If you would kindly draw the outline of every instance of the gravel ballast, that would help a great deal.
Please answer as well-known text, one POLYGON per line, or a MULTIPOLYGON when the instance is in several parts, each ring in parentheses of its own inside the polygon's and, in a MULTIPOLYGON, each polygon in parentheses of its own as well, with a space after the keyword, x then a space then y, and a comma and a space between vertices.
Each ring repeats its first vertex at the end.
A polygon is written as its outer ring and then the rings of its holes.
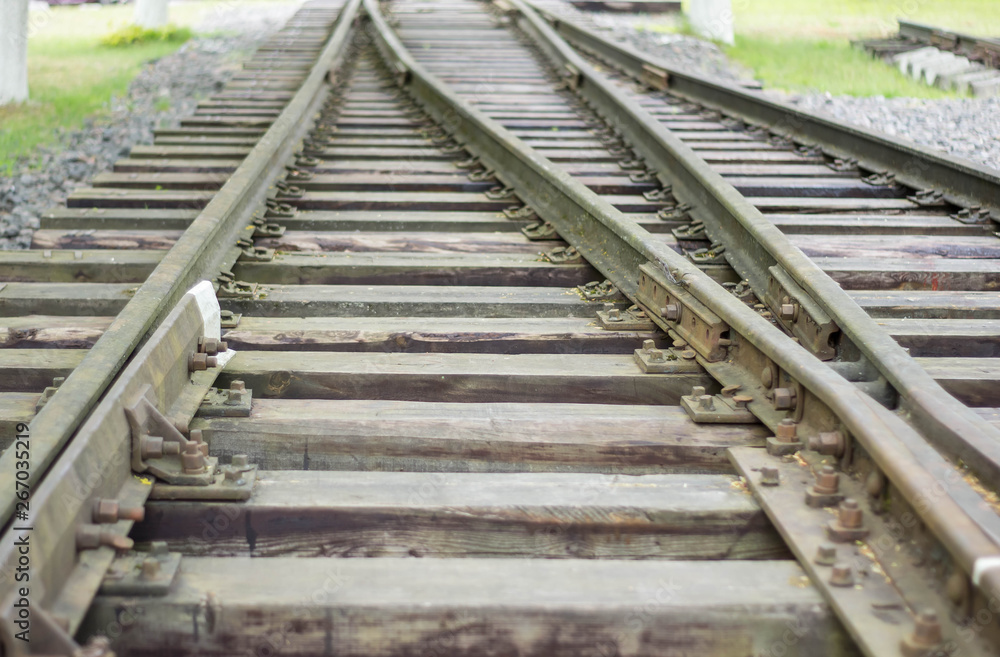
MULTIPOLYGON (((821 93, 786 93, 765 89, 765 95, 801 108, 905 140, 1000 170, 1000 98, 965 99, 933 99, 833 96, 821 93)), ((747 82, 753 74, 729 59, 715 44, 689 36, 659 32, 679 23, 679 18, 668 15, 622 14, 581 11, 559 0, 542 0, 545 6, 570 18, 584 21, 640 50, 661 58, 676 68, 703 73, 730 82, 747 82)))
POLYGON ((198 101, 219 90, 264 39, 283 25, 298 8, 298 2, 279 5, 258 5, 250 9, 223 5, 210 13, 196 31, 210 32, 213 36, 196 36, 174 53, 147 64, 132 82, 124 96, 111 98, 108 114, 97 119, 87 119, 81 129, 58 134, 55 144, 37 149, 30 157, 18 161, 10 175, 0 175, 0 250, 29 248, 33 230, 38 228, 41 213, 64 202, 68 194, 96 174, 110 169, 115 161, 126 156, 134 145, 152 143, 153 128, 175 125, 177 120, 193 113, 198 101), (169 108, 161 110, 164 98, 169 101, 169 108))

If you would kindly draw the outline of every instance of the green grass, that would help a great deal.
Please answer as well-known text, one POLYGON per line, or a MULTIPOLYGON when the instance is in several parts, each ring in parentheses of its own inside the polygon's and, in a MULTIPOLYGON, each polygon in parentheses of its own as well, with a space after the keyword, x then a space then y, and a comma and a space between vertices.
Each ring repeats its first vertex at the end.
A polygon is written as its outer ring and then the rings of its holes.
POLYGON ((100 44, 104 46, 117 47, 127 47, 145 43, 158 42, 167 42, 180 44, 185 42, 191 38, 193 32, 188 28, 169 24, 163 28, 155 29, 144 28, 137 25, 128 25, 101 37, 100 44))
MULTIPOLYGON (((52 7, 50 13, 40 14, 32 11, 28 59, 30 101, 19 105, 0 106, 0 175, 7 173, 18 158, 30 154, 36 147, 54 142, 60 129, 77 129, 86 118, 106 116, 110 97, 121 94, 146 63, 171 53, 182 44, 178 41, 153 41, 121 47, 102 46, 101 38, 131 24, 134 8, 130 5, 84 5, 78 6, 52 7)), ((211 13, 234 2, 213 1, 171 4, 170 21, 183 28, 191 28, 211 13)), ((255 4, 247 0, 238 0, 238 4, 255 4)), ((266 0, 281 3, 288 0, 266 0)))
POLYGON ((955 94, 912 80, 888 64, 872 58, 860 49, 851 47, 847 41, 833 40, 775 39, 764 37, 738 35, 734 46, 725 49, 728 55, 733 59, 753 70, 756 77, 764 83, 765 88, 799 92, 803 91, 826 92, 836 95, 937 98, 954 97, 955 94))
POLYGON ((955 95, 911 80, 887 64, 870 58, 862 52, 851 48, 849 40, 891 35, 898 30, 896 18, 928 23, 935 26, 978 35, 1000 35, 1000 12, 996 11, 996 0, 785 0, 731 0, 737 37, 736 45, 724 49, 733 60, 751 69, 766 87, 790 91, 815 91, 858 96, 882 95, 888 97, 909 96, 925 98, 951 97, 955 95))

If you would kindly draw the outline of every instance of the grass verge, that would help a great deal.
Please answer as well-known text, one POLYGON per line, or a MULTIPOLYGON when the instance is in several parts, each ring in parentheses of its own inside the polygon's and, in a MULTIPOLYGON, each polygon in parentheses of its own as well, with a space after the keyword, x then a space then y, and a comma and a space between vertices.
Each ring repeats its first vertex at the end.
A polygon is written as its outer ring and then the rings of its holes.
MULTIPOLYGON (((125 92, 129 83, 146 63, 174 52, 182 44, 182 40, 152 40, 121 47, 113 47, 100 43, 103 37, 125 29, 131 23, 134 9, 131 5, 52 6, 49 10, 32 11, 29 20, 29 101, 19 105, 0 106, 0 175, 7 174, 19 157, 25 156, 39 146, 52 143, 61 129, 77 129, 87 117, 99 117, 107 113, 110 98, 125 92)), ((215 11, 220 11, 233 5, 233 0, 171 4, 170 19, 181 30, 189 30, 215 11)), ((260 5, 260 1, 239 0, 237 4, 260 5)), ((266 0, 284 4, 288 0, 266 0)))
POLYGON ((924 0, 731 0, 737 37, 735 45, 725 50, 733 60, 753 70, 767 87, 791 91, 816 91, 842 95, 933 98, 952 97, 956 95, 911 80, 886 63, 876 60, 850 46, 850 40, 890 35, 897 31, 897 18, 927 23, 940 27, 980 35, 1000 34, 1000 13, 996 9, 996 0, 951 0, 947 2, 932 2, 924 0))

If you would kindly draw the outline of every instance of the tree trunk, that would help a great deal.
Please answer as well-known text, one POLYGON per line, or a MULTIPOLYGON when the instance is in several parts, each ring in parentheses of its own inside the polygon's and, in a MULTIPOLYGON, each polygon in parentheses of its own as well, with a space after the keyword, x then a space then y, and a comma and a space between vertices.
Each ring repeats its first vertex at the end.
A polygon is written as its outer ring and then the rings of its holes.
POLYGON ((168 21, 168 0, 136 0, 135 13, 135 23, 141 27, 153 29, 164 27, 168 21))
POLYGON ((28 97, 27 52, 28 20, 28 10, 29 0, 0 0, 0 105, 25 101, 28 97))
POLYGON ((688 13, 692 29, 700 36, 716 41, 731 45, 734 43, 733 13, 731 6, 731 0, 693 0, 688 13))

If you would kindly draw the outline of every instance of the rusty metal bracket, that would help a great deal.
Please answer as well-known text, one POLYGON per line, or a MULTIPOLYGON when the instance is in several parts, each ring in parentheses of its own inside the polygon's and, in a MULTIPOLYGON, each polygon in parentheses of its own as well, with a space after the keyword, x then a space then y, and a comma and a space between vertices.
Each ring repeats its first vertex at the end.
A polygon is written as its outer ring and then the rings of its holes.
POLYGON ((220 328, 225 329, 232 329, 237 328, 242 317, 242 313, 235 313, 229 310, 220 310, 220 328))
POLYGON ((658 189, 646 191, 642 194, 645 199, 652 202, 656 202, 658 201, 672 204, 672 205, 676 206, 675 199, 672 192, 672 187, 669 185, 665 185, 658 189))
POLYGON ((549 222, 535 222, 521 227, 521 232, 530 240, 534 241, 557 240, 561 239, 554 226, 549 222))
POLYGON ((585 263, 584 258, 575 247, 568 246, 566 247, 558 247, 547 252, 540 253, 540 258, 545 261, 555 264, 563 264, 568 265, 581 264, 585 263))
POLYGON ((217 298, 253 298, 257 292, 258 284, 235 280, 235 275, 231 272, 221 272, 216 278, 218 285, 216 294, 217 298))
POLYGON ((258 218, 253 220, 252 224, 254 227, 253 238, 271 238, 283 236, 286 230, 285 226, 272 222, 268 222, 264 219, 258 218))
POLYGON ((251 240, 247 239, 239 239, 236 244, 241 250, 237 260, 239 262, 268 262, 273 260, 275 253, 275 249, 255 246, 251 240))
POLYGON ((603 281, 593 281, 577 287, 583 298, 588 301, 606 301, 619 300, 624 301, 625 297, 615 285, 610 282, 611 281, 606 279, 603 281))
POLYGON ((989 210, 984 209, 980 206, 972 206, 960 210, 956 213, 950 215, 951 218, 965 224, 984 224, 990 221, 991 217, 989 210))
POLYGON ((836 323, 778 264, 768 268, 768 286, 765 301, 782 325, 808 349, 822 360, 832 360, 835 356, 837 351, 835 342, 840 330, 836 323))
POLYGON ((537 220, 538 216, 533 208, 527 205, 520 206, 511 206, 504 209, 503 213, 508 219, 515 220, 537 220))
POLYGON ((749 396, 736 394, 740 386, 729 386, 723 389, 722 394, 716 395, 707 395, 704 386, 694 386, 690 395, 682 396, 680 401, 681 405, 695 423, 724 423, 728 424, 743 423, 759 423, 758 419, 748 410, 747 405, 753 398, 749 396))
POLYGON ((231 383, 230 389, 210 388, 195 414, 200 417, 249 417, 252 405, 252 390, 245 387, 244 381, 236 380, 231 383))
POLYGON ((946 206, 947 203, 942 192, 934 189, 926 189, 918 191, 915 195, 907 196, 907 199, 923 207, 929 207, 946 206))
POLYGON ((718 316, 690 294, 678 283, 669 283, 666 273, 649 264, 640 265, 640 276, 636 299, 648 315, 666 320, 674 331, 708 361, 713 362, 725 360, 730 343, 729 328, 718 316))
POLYGON ((217 458, 208 456, 208 445, 199 440, 186 438, 173 423, 157 409, 152 388, 148 383, 139 392, 124 408, 131 429, 132 439, 132 467, 135 472, 143 473, 147 472, 168 483, 192 486, 204 486, 213 483, 217 458))
POLYGON ((736 447, 728 450, 729 457, 812 581, 833 608, 866 654, 911 657, 943 657, 953 654, 960 645, 962 655, 992 655, 975 632, 964 632, 959 615, 928 577, 925 568, 933 568, 929 560, 914 556, 895 519, 886 516, 881 508, 871 505, 870 484, 840 474, 835 461, 808 454, 803 458, 774 458, 758 448, 736 447), (826 504, 840 504, 833 515, 826 504), (818 489, 827 499, 813 499, 818 489))
POLYGON ((179 569, 182 556, 179 552, 169 552, 165 542, 156 541, 151 544, 148 552, 131 552, 117 555, 105 574, 99 593, 103 595, 126 596, 163 596, 168 593, 179 569))
POLYGON ((484 193, 486 197, 492 200, 515 200, 517 197, 514 189, 506 186, 497 186, 488 190, 484 193))
POLYGON ((265 218, 290 218, 295 216, 298 210, 293 206, 289 204, 280 202, 274 199, 268 199, 266 202, 265 218))
POLYGON ((652 374, 661 373, 692 373, 701 372, 702 368, 696 361, 694 352, 687 351, 679 353, 672 349, 661 349, 657 347, 654 340, 648 339, 643 341, 642 347, 633 351, 633 358, 643 372, 652 374))
POLYGON ((620 330, 651 331, 655 329, 655 324, 639 306, 633 305, 626 309, 620 309, 613 303, 604 303, 604 309, 596 312, 598 321, 602 328, 610 330, 620 330))
POLYGON ((728 262, 725 256, 726 247, 720 243, 715 243, 707 247, 701 248, 688 252, 687 256, 690 261, 697 265, 726 265, 728 262))

